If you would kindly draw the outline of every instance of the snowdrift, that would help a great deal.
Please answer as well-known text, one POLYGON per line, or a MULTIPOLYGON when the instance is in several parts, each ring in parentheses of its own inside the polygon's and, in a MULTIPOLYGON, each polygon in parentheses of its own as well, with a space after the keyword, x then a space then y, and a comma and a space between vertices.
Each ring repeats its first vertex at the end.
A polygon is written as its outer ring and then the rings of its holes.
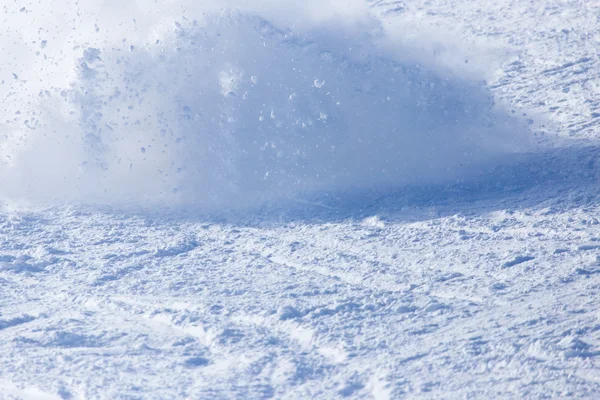
MULTIPOLYGON (((341 25, 333 12, 310 13, 311 3, 294 19, 287 12, 278 17, 267 7, 263 13, 245 10, 210 12, 210 6, 180 12, 179 18, 157 12, 134 10, 117 22, 109 11, 91 10, 68 35, 50 22, 49 10, 36 17, 44 27, 32 33, 21 27, 12 30, 30 49, 20 49, 4 44, 13 61, 3 61, 1 90, 7 103, 0 121, 0 195, 12 200, 114 204, 149 204, 204 207, 245 207, 264 202, 316 192, 437 183, 468 176, 525 146, 524 128, 495 105, 484 83, 401 58, 402 48, 390 49, 393 42, 373 19, 361 17, 341 25), (92 17, 105 19, 101 27, 92 17)), ((31 10, 24 9, 7 18, 15 28, 19 19, 26 21, 31 10)))

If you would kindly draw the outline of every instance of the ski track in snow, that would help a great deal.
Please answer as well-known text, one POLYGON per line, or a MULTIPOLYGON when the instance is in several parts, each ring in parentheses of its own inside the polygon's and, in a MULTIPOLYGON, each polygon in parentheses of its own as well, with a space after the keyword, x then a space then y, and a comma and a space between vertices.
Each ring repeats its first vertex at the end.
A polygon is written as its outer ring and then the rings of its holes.
POLYGON ((476 8, 471 2, 434 0, 405 3, 372 1, 371 7, 390 23, 408 18, 457 29, 461 39, 491 36, 519 52, 490 84, 499 101, 542 114, 565 136, 574 136, 564 146, 519 158, 515 164, 483 172, 479 179, 447 186, 372 193, 350 193, 326 201, 296 199, 280 208, 259 210, 254 215, 169 215, 80 207, 1 211, 0 220, 0 398, 5 399, 355 398, 597 398, 600 392, 600 324, 597 303, 600 285, 600 194, 597 187, 598 92, 593 83, 600 70, 594 48, 598 34, 595 2, 532 2, 502 1, 476 8))

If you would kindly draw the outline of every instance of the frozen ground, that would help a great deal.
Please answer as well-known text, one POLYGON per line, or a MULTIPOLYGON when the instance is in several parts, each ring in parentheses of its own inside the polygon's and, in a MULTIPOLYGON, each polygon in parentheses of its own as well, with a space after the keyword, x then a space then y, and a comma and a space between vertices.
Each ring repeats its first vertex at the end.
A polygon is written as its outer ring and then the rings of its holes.
MULTIPOLYGON (((518 154, 486 148, 475 134, 460 139, 461 146, 435 143, 433 153, 418 153, 408 165, 418 180, 398 173, 384 176, 381 187, 365 185, 375 175, 361 170, 385 147, 375 142, 358 167, 307 156, 288 165, 262 153, 242 152, 236 163, 286 172, 264 187, 274 199, 269 205, 206 211, 168 206, 168 202, 138 210, 116 204, 23 205, 23 198, 13 194, 15 181, 27 187, 52 178, 53 163, 42 162, 35 173, 8 161, 3 170, 12 186, 0 217, 0 399, 370 398, 515 398, 597 398, 600 394, 600 321, 597 305, 600 287, 600 192, 598 188, 598 61, 595 48, 600 40, 596 5, 593 1, 473 2, 472 1, 368 2, 369 8, 389 31, 412 31, 416 37, 402 36, 404 49, 415 49, 413 62, 428 63, 434 76, 400 71, 417 86, 402 102, 418 97, 435 105, 414 122, 434 140, 443 140, 440 126, 423 123, 457 96, 473 113, 449 112, 471 133, 503 113, 476 108, 486 92, 456 78, 450 89, 435 89, 448 68, 459 74, 481 74, 497 103, 507 106, 508 114, 535 120, 529 133, 535 146, 518 154), (334 187, 317 173, 301 174, 296 167, 304 162, 336 172, 359 172, 359 184, 334 187), (470 173, 458 174, 460 156, 465 147, 495 160, 489 165, 468 157, 470 173), (419 158, 444 159, 430 171, 445 171, 442 184, 423 171, 419 158), (298 194, 280 197, 278 189, 294 190, 293 179, 303 183, 298 194), (394 188, 394 178, 406 184, 394 188)), ((352 93, 343 80, 391 71, 385 66, 367 70, 326 68, 318 70, 331 76, 324 81, 310 75, 311 91, 299 92, 301 117, 307 120, 328 100, 316 91, 334 79, 344 99, 352 93)), ((171 102, 189 101, 184 83, 208 92, 224 88, 191 80, 180 69, 167 96, 171 102)), ((361 88, 353 107, 326 109, 336 130, 346 126, 338 121, 371 104, 370 88, 361 88)), ((163 189, 142 187, 84 170, 79 173, 111 195, 111 190, 129 184, 150 196, 163 189)), ((100 133, 93 118, 118 119, 105 101, 79 102, 103 114, 79 121, 80 128, 100 133)), ((233 194, 220 190, 221 178, 254 179, 252 174, 229 174, 226 163, 213 159, 222 175, 209 184, 218 203, 233 194)), ((114 82, 90 80, 76 81, 100 100, 114 82)), ((181 180, 164 179, 208 204, 187 176, 181 180)), ((255 124, 233 103, 225 103, 240 123, 255 124)), ((11 138, 8 134, 0 144, 5 156, 16 157, 11 138)), ((273 142, 282 125, 262 130, 260 138, 273 142)), ((38 84, 10 77, 13 91, 38 84)), ((302 65, 310 69, 313 51, 302 46, 302 65)), ((280 106, 273 115, 289 113, 282 126, 287 133, 292 111, 280 106)), ((385 130, 391 121, 358 120, 385 130)), ((225 134, 212 148, 238 143, 225 134)), ((263 98, 280 96, 280 89, 262 89, 263 98)), ((144 142, 143 154, 135 143, 135 157, 153 154, 144 142)), ((222 121, 202 121, 203 127, 222 128, 222 121)), ((341 138, 331 135, 323 143, 342 146, 341 138)), ((425 147, 416 139, 414 148, 399 150, 404 155, 425 147)), ((356 130, 351 138, 359 142, 369 136, 356 130)), ((204 172, 204 163, 181 166, 204 172)), ((144 57, 125 61, 150 66, 144 57)), ((19 120, 11 111, 10 133, 19 120)), ((491 140, 514 138, 492 132, 491 140)), ((282 88, 291 74, 275 80, 282 88)), ((129 147, 114 150, 125 159, 129 147)), ((376 89, 386 84, 375 76, 376 89)), ((391 141, 399 149, 407 143, 391 141)))

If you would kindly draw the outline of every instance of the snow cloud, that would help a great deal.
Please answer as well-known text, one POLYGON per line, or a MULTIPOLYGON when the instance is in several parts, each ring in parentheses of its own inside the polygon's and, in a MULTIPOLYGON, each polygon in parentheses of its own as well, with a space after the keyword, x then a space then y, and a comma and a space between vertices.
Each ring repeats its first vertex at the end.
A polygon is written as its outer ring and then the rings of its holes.
POLYGON ((0 71, 0 95, 6 101, 0 112, 0 195, 9 199, 110 204, 128 203, 207 207, 240 207, 316 191, 444 182, 465 176, 526 146, 525 129, 496 105, 477 72, 452 71, 452 62, 440 69, 435 56, 422 57, 430 49, 432 35, 425 36, 419 58, 419 39, 404 40, 406 32, 386 30, 363 1, 311 0, 303 3, 275 0, 219 2, 171 1, 144 2, 90 1, 75 4, 65 0, 58 3, 5 6, 0 38, 3 55, 0 71))

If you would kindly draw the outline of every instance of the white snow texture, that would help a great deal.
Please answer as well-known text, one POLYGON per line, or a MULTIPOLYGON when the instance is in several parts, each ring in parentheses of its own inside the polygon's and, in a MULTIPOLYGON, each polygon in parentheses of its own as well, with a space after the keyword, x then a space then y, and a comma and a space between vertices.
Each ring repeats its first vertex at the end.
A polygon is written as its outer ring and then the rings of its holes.
POLYGON ((597 303, 600 284, 600 145, 599 2, 588 0, 410 0, 145 0, 4 1, 0 8, 0 399, 531 399, 600 399, 600 316, 597 303))

